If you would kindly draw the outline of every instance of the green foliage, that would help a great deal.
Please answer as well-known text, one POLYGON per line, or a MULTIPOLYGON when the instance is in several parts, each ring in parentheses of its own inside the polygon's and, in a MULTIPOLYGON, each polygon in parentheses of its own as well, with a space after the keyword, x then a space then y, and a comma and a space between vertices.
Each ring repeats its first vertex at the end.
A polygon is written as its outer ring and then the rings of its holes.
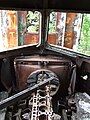
POLYGON ((78 49, 78 51, 87 55, 90 55, 90 15, 86 14, 85 13, 83 20, 82 28, 80 41, 78 49))
POLYGON ((56 12, 52 12, 50 15, 49 28, 49 33, 55 33, 56 31, 56 12))
MULTIPOLYGON (((32 32, 33 33, 37 33, 39 30, 39 23, 40 13, 37 11, 34 12, 30 11, 29 11, 27 15, 27 31, 31 33, 32 32)), ((49 28, 49 33, 55 33, 56 31, 56 12, 52 12, 50 15, 49 28)))
POLYGON ((36 11, 35 12, 29 11, 27 15, 27 31, 30 33, 38 33, 39 31, 39 24, 40 12, 36 11))

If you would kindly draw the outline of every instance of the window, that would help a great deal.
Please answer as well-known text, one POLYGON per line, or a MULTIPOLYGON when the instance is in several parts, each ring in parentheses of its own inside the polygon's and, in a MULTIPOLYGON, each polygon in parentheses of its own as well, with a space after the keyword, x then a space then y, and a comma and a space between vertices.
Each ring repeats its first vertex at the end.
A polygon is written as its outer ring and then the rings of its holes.
POLYGON ((36 11, 35 12, 29 11, 28 12, 26 17, 27 19, 26 23, 27 21, 26 25, 27 23, 27 32, 30 33, 37 33, 38 35, 39 31, 39 27, 40 17, 40 12, 36 11))
POLYGON ((17 47, 22 45, 33 44, 38 43, 39 39, 40 25, 40 14, 41 16, 40 12, 36 11, 32 12, 33 11, 22 11, 6 10, 0 10, 0 51, 6 50, 10 48, 17 47))
MULTIPOLYGON (((54 12, 50 13, 49 25, 48 38, 48 42, 49 44, 53 44, 59 46, 65 47, 73 50, 74 51, 82 53, 86 55, 90 55, 90 14, 69 12, 54 12)), ((39 42, 39 37, 41 29, 41 13, 37 11, 24 11, 4 10, 0 10, 0 51, 6 50, 10 48, 31 44, 35 44, 39 42)))
POLYGON ((82 53, 86 55, 90 55, 90 14, 86 14, 76 13, 72 12, 74 13, 68 12, 69 13, 63 12, 52 12, 54 13, 50 13, 49 31, 48 39, 48 43, 64 47, 71 49, 74 51, 82 53), (51 32, 54 31, 54 34, 51 32), (55 17, 52 17, 53 16, 55 17))

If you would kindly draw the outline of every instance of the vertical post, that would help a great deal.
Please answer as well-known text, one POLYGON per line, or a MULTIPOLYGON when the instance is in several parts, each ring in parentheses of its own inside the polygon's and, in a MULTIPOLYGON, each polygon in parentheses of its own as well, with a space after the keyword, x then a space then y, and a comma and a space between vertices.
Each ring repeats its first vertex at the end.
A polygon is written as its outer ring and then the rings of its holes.
POLYGON ((41 28, 42 33, 41 36, 41 46, 43 46, 44 47, 47 42, 48 36, 48 28, 49 22, 48 24, 49 20, 49 13, 47 9, 45 9, 41 11, 42 15, 41 28))

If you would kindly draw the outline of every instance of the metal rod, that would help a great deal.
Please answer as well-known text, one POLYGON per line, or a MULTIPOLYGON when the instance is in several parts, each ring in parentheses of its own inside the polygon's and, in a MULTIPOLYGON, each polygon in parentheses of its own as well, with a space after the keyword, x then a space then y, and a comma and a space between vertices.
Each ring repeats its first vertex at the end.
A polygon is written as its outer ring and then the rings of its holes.
POLYGON ((31 93, 38 89, 40 87, 47 85, 49 83, 51 82, 49 81, 52 81, 54 77, 53 77, 46 79, 46 80, 41 82, 38 84, 37 84, 34 86, 30 88, 28 88, 10 97, 0 102, 0 110, 9 106, 16 102, 18 102, 20 100, 25 98, 29 96, 30 94, 31 93))

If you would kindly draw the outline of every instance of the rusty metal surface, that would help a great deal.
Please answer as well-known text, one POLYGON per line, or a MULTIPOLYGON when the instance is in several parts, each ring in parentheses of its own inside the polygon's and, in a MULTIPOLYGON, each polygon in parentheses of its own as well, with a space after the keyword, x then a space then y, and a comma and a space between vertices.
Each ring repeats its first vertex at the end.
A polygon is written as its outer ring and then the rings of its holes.
POLYGON ((64 56, 66 56, 70 58, 70 59, 74 59, 75 62, 76 60, 76 58, 81 59, 83 61, 87 62, 88 63, 89 62, 90 64, 90 56, 85 55, 74 51, 71 49, 66 48, 64 47, 53 45, 48 45, 47 47, 46 45, 46 50, 48 50, 62 54, 64 56))
POLYGON ((17 81, 17 85, 19 90, 21 90, 27 87, 27 79, 30 74, 34 71, 36 70, 40 70, 42 68, 46 68, 44 69, 50 70, 56 74, 59 78, 61 81, 62 86, 61 91, 66 90, 68 86, 69 82, 69 80, 68 80, 70 76, 69 77, 70 73, 70 69, 71 61, 67 59, 61 57, 51 56, 27 56, 29 57, 19 58, 15 59, 15 66, 17 81), (65 86, 67 87, 62 87, 65 86))
POLYGON ((10 97, 0 102, 0 110, 9 106, 17 102, 22 99, 27 98, 29 95, 30 97, 30 95, 33 91, 34 93, 36 89, 37 91, 37 89, 46 85, 51 82, 54 78, 52 77, 50 78, 48 78, 48 79, 41 82, 37 84, 30 88, 28 88, 10 97))
POLYGON ((60 83, 59 85, 59 80, 56 74, 49 70, 43 69, 39 69, 41 70, 37 70, 30 74, 29 78, 28 79, 28 86, 30 87, 34 85, 39 82, 41 82, 49 78, 53 78, 54 79, 50 82, 51 83, 43 87, 38 89, 37 91, 33 92, 32 97, 30 99, 33 101, 30 103, 31 107, 31 115, 30 119, 31 118, 30 120, 43 120, 41 119, 47 120, 51 120, 53 119, 53 115, 52 100, 52 96, 58 91, 59 87, 60 83))
POLYGON ((20 46, 13 48, 11 48, 2 52, 0 52, 0 59, 6 58, 9 57, 14 57, 22 55, 28 55, 38 53, 40 51, 39 48, 35 47, 38 45, 36 44, 31 44, 33 45, 28 45, 20 46))

